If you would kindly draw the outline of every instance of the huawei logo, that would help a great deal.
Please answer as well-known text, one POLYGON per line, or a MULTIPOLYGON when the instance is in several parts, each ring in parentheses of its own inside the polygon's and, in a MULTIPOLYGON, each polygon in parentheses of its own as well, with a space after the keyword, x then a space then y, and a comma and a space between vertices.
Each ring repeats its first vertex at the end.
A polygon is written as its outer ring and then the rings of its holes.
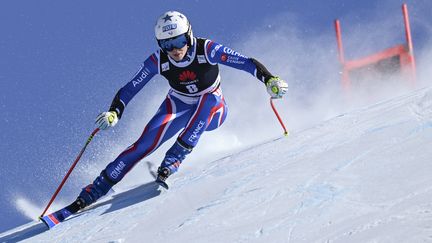
POLYGON ((196 74, 194 72, 187 70, 185 71, 183 71, 179 76, 179 80, 184 81, 191 81, 196 79, 196 74))

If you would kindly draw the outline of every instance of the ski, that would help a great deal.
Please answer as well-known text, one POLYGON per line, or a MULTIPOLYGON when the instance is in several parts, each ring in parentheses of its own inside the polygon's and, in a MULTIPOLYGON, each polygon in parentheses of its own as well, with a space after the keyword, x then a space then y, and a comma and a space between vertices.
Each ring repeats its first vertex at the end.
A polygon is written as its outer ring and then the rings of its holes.
MULTIPOLYGON (((82 213, 93 209, 101 205, 105 205, 103 201, 86 206, 84 201, 82 198, 78 197, 74 202, 67 206, 59 210, 47 215, 40 217, 39 218, 49 230, 55 227, 59 224, 65 221, 73 216, 80 216, 76 213, 82 213)), ((149 198, 159 195, 162 190, 160 188, 158 193, 152 192, 157 189, 157 186, 163 187, 167 190, 169 188, 168 184, 162 181, 157 181, 156 179, 153 181, 151 181, 145 184, 140 186, 140 187, 144 186, 144 190, 152 190, 149 194, 154 194, 149 198)), ((104 196, 105 197, 111 194, 115 193, 113 189, 110 189, 110 193, 104 196)), ((139 187, 132 189, 134 190, 139 187)))
POLYGON ((164 181, 163 181, 158 178, 155 180, 156 183, 161 186, 167 190, 169 189, 169 188, 168 184, 164 181))
POLYGON ((67 218, 76 213, 83 208, 85 204, 81 198, 77 198, 73 203, 53 213, 49 214, 39 218, 46 226, 50 229, 54 227, 65 220, 67 218))
POLYGON ((48 215, 46 215, 40 218, 41 221, 50 229, 54 227, 65 220, 65 219, 71 215, 73 214, 71 213, 65 209, 62 209, 60 210, 48 215))
POLYGON ((148 161, 146 161, 147 166, 150 174, 155 180, 156 183, 167 190, 169 189, 169 187, 167 183, 159 178, 157 172, 154 171, 155 166, 154 165, 152 162, 148 161))

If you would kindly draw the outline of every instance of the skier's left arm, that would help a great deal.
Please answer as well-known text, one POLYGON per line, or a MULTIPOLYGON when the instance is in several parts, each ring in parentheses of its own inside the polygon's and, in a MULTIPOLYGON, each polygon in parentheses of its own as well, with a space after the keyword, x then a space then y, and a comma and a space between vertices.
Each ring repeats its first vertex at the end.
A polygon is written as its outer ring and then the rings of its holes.
POLYGON ((266 85, 267 91, 271 97, 276 98, 280 98, 287 92, 288 86, 286 82, 278 77, 271 74, 264 65, 254 58, 250 58, 235 51, 223 45, 214 42, 208 39, 205 44, 205 53, 208 60, 211 64, 222 64, 230 67, 248 72, 254 76, 266 85))

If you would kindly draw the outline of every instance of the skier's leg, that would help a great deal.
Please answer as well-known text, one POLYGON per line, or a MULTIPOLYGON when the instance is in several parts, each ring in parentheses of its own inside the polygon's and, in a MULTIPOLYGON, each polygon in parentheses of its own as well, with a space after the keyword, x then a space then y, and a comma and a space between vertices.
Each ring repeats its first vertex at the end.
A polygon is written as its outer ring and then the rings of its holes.
POLYGON ((186 106, 175 98, 173 98, 168 95, 153 118, 150 121, 145 128, 141 136, 138 140, 119 155, 113 162, 109 163, 105 169, 101 173, 93 182, 82 190, 79 197, 85 201, 85 206, 89 205, 108 192, 112 186, 119 182, 140 160, 154 152, 160 145, 173 136, 184 127, 190 114, 190 112, 186 106))
POLYGON ((211 131, 216 129, 222 125, 226 118, 228 113, 228 107, 225 101, 222 93, 220 89, 219 89, 214 92, 219 102, 218 105, 211 113, 210 121, 205 131, 211 131))
POLYGON ((208 131, 213 130, 220 126, 225 120, 227 113, 227 107, 220 89, 219 89, 214 92, 206 94, 201 97, 198 102, 194 113, 189 120, 185 128, 180 134, 173 146, 168 150, 162 163, 158 170, 158 174, 161 180, 165 180, 170 175, 176 172, 184 159, 192 150, 198 142, 200 137, 204 131, 208 131))
POLYGON ((210 131, 215 129, 222 125, 227 115, 228 110, 222 93, 219 88, 215 91, 211 93, 206 94, 202 96, 197 105, 195 112, 190 119, 184 130, 179 134, 179 140, 184 143, 184 145, 192 148, 195 147, 204 131, 210 131))

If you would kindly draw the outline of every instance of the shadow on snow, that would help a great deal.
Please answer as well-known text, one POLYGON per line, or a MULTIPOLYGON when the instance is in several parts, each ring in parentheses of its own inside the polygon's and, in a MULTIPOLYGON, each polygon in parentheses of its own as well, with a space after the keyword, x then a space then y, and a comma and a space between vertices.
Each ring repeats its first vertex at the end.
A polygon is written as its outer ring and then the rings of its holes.
MULTIPOLYGON (((116 211, 153 198, 161 194, 158 184, 154 182, 150 182, 127 191, 117 194, 113 195, 111 199, 94 205, 88 208, 77 214, 73 218, 78 217, 86 212, 102 206, 110 204, 111 206, 102 214, 104 214, 116 211)), ((48 230, 46 226, 41 221, 36 224, 29 225, 29 227, 17 232, 14 232, 9 235, 4 236, 0 238, 0 242, 16 242, 20 241, 25 240, 38 235, 48 230)), ((55 230, 55 228, 51 230, 55 230)))

